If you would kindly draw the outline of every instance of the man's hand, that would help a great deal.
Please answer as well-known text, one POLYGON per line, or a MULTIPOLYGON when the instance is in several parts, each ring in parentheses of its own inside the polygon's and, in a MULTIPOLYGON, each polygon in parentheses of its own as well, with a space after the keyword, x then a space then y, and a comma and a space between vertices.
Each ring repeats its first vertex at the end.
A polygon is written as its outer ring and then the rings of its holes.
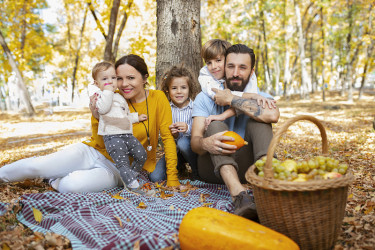
POLYGON ((216 93, 214 97, 214 100, 217 105, 224 106, 231 105, 232 100, 234 95, 233 95, 229 89, 220 90, 215 88, 212 88, 212 91, 216 93))
POLYGON ((235 153, 237 148, 235 145, 231 145, 221 142, 224 140, 230 141, 234 141, 234 137, 224 136, 222 135, 227 131, 223 131, 202 139, 202 146, 204 150, 212 154, 222 155, 231 154, 235 153))
POLYGON ((89 103, 90 110, 93 116, 97 119, 99 119, 99 117, 98 108, 96 108, 96 104, 98 96, 98 94, 96 93, 90 97, 90 105, 89 103))

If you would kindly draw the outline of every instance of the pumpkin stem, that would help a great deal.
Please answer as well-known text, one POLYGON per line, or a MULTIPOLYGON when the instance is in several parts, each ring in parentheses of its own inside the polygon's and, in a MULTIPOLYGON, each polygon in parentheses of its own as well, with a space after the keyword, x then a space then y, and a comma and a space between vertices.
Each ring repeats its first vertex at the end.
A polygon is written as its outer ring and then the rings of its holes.
POLYGON ((244 141, 244 145, 248 145, 248 142, 246 141, 244 141))

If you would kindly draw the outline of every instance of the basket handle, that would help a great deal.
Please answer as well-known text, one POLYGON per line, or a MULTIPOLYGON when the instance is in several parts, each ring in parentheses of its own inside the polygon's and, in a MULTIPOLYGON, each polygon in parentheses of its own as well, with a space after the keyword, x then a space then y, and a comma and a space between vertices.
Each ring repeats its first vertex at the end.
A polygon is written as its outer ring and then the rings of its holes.
POLYGON ((264 171, 265 179, 273 179, 272 160, 275 151, 276 145, 278 142, 282 134, 286 132, 289 127, 290 126, 294 123, 301 120, 307 120, 313 122, 319 128, 322 139, 322 153, 324 154, 328 153, 328 148, 327 137, 325 129, 321 123, 318 119, 312 116, 308 115, 302 115, 289 119, 279 127, 277 131, 273 137, 268 148, 267 157, 266 163, 265 164, 264 171))

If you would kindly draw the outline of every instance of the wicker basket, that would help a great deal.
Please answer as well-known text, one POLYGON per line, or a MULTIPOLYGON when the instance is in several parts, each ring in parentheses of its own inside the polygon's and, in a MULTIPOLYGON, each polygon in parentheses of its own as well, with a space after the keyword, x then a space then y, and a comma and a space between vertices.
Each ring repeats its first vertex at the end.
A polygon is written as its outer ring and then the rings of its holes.
POLYGON ((329 249, 333 247, 341 228, 342 221, 344 216, 347 198, 348 186, 353 181, 353 176, 349 170, 346 175, 339 178, 324 180, 314 180, 303 182, 296 182, 284 181, 273 179, 272 160, 276 146, 281 135, 287 131, 288 127, 297 121, 302 120, 307 120, 316 124, 320 131, 322 139, 322 148, 323 154, 327 154, 328 148, 326 132, 322 124, 315 118, 311 116, 303 115, 288 120, 278 129, 273 138, 268 149, 266 162, 263 169, 264 173, 264 178, 257 176, 255 165, 252 165, 246 173, 246 180, 252 184, 258 213, 261 224, 288 236, 292 239, 303 249, 329 249))

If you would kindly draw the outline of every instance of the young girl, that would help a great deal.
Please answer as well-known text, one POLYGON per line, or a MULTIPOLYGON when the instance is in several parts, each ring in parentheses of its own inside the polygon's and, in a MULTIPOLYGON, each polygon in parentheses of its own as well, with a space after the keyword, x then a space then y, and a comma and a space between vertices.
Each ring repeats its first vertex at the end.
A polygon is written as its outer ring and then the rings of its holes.
POLYGON ((178 165, 177 169, 180 171, 184 171, 184 163, 188 162, 192 170, 192 179, 196 179, 199 178, 197 168, 197 154, 192 151, 190 143, 191 137, 192 116, 191 115, 193 107, 193 100, 199 91, 199 86, 194 79, 190 70, 181 65, 174 66, 163 75, 161 84, 161 88, 167 96, 170 101, 173 122, 169 127, 170 130, 176 141, 178 156, 178 165))
POLYGON ((147 115, 135 113, 130 113, 128 105, 125 99, 119 94, 114 92, 117 88, 117 77, 114 65, 108 62, 100 62, 95 65, 92 71, 92 76, 94 80, 94 85, 97 87, 95 93, 98 97, 96 104, 97 109, 100 117, 99 122, 98 134, 103 136, 106 149, 108 153, 116 164, 119 170, 121 178, 127 188, 134 192, 143 193, 136 178, 143 166, 147 158, 147 154, 141 143, 134 137, 132 131, 133 123, 141 122, 147 120, 147 115), (135 158, 131 166, 129 162, 129 155, 135 158))

